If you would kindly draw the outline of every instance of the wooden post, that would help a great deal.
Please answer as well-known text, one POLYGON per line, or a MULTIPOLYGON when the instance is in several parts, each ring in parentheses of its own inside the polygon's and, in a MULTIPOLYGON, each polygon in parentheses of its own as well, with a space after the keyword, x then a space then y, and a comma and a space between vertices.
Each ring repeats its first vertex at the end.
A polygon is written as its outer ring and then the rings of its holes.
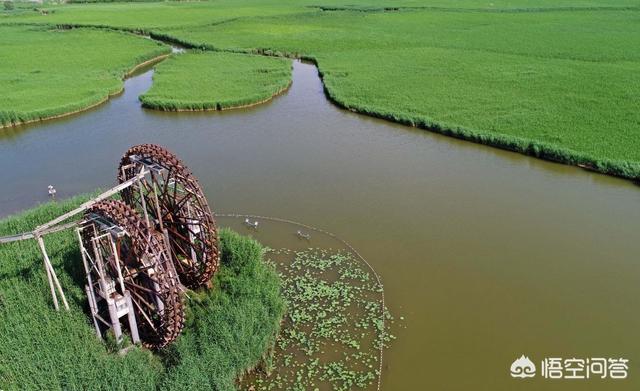
POLYGON ((55 291, 53 287, 54 284, 59 292, 66 310, 70 309, 63 291, 51 263, 45 248, 44 242, 41 235, 36 235, 36 238, 44 258, 45 267, 47 270, 49 280, 56 309, 58 309, 57 297, 55 291), (53 284, 51 284, 51 280, 53 280, 53 284))
POLYGON ((98 312, 97 304, 95 301, 95 296, 94 296, 92 288, 87 285, 85 285, 85 290, 87 294, 88 301, 97 336, 100 340, 102 337, 99 325, 96 316, 98 312))
POLYGON ((89 257, 84 246, 81 234, 81 228, 76 228, 76 232, 79 243, 79 245, 88 284, 84 286, 85 288, 92 317, 98 338, 102 339, 99 325, 96 316, 98 313, 97 303, 95 297, 93 289, 94 289, 94 284, 91 275, 92 261, 91 259, 87 260, 88 256, 89 257))
POLYGON ((117 342, 118 343, 122 342, 122 333, 121 329, 120 322, 117 312, 115 300, 108 296, 105 300, 106 300, 112 328, 117 342))
POLYGON ((48 281, 50 288, 54 305, 56 311, 59 311, 59 305, 57 296, 55 290, 52 278, 51 273, 48 267, 47 266, 46 261, 43 260, 43 264, 47 275, 48 281))
POLYGON ((129 291, 125 291, 125 296, 128 309, 128 318, 129 326, 131 334, 132 342, 136 344, 140 343, 139 333, 138 331, 137 322, 135 316, 133 304, 131 299, 131 295, 129 291))

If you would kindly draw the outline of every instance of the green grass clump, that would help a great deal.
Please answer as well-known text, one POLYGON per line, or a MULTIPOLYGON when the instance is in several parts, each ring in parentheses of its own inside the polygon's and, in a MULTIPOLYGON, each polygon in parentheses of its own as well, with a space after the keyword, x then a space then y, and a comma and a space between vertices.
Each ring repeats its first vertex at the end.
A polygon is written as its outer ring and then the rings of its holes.
POLYGON ((224 228, 221 232, 222 267, 214 278, 214 289, 212 293, 191 294, 190 311, 186 328, 179 340, 169 350, 170 361, 177 361, 178 365, 172 366, 162 384, 165 389, 177 390, 196 389, 219 390, 236 390, 235 381, 258 363, 269 360, 285 309, 279 278, 273 268, 262 261, 263 249, 260 243, 224 228))
POLYGON ((193 51, 173 56, 157 66, 152 88, 139 98, 144 106, 150 108, 169 111, 184 110, 220 110, 250 105, 268 100, 288 87, 291 79, 291 62, 287 59, 241 54, 193 51))
MULTIPOLYGON (((156 354, 137 346, 123 356, 110 352, 107 345, 97 339, 85 309, 87 305, 83 289, 84 283, 83 270, 74 231, 67 231, 47 236, 46 243, 49 254, 70 302, 71 311, 56 312, 53 308, 40 254, 34 241, 19 242, 0 246, 0 389, 8 390, 19 389, 89 389, 93 390, 132 389, 140 390, 185 389, 235 390, 235 379, 269 356, 284 312, 284 304, 280 294, 280 280, 273 269, 262 261, 263 250, 259 243, 225 229, 221 233, 222 257, 221 267, 213 282, 214 290, 207 292, 189 292, 187 324, 182 336, 170 347, 156 354)), ((85 201, 86 196, 58 203, 49 203, 16 216, 0 221, 0 235, 27 231, 85 201)))
POLYGON ((57 30, 38 26, 0 26, 0 59, 0 127, 15 124, 48 118, 84 109, 99 103, 122 89, 124 75, 137 65, 151 59, 170 52, 169 47, 147 39, 120 32, 89 29, 57 30))

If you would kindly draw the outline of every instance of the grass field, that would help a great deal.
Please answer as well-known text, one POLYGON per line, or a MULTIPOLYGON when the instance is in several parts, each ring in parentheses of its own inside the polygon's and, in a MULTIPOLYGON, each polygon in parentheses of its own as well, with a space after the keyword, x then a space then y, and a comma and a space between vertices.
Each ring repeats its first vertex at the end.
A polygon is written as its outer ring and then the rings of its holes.
POLYGON ((239 2, 226 0, 213 2, 106 2, 93 4, 47 5, 48 13, 44 14, 35 12, 27 13, 8 13, 4 15, 9 23, 16 23, 79 24, 134 29, 149 29, 161 27, 199 25, 210 25, 241 17, 286 14, 308 11, 303 7, 297 6, 293 3, 282 2, 275 0, 251 0, 239 2))
POLYGON ((243 19, 212 27, 168 29, 165 33, 197 45, 209 45, 211 49, 254 50, 313 58, 317 61, 329 96, 343 107, 371 115, 533 155, 573 164, 588 164, 603 172, 630 177, 640 177, 640 54, 631 48, 640 46, 640 11, 477 12, 403 11, 399 12, 330 12, 293 16, 243 19))
POLYGON ((81 110, 104 101, 108 96, 121 91, 125 74, 137 65, 151 59, 170 52, 170 47, 152 41, 120 32, 89 29, 59 30, 52 30, 46 27, 30 26, 0 26, 0 126, 43 119, 81 110))
MULTIPOLYGON (((158 355, 136 347, 124 356, 110 352, 96 337, 85 310, 87 306, 83 286, 83 271, 75 237, 72 231, 52 235, 46 239, 48 251, 71 305, 71 312, 56 312, 53 308, 40 255, 34 241, 21 242, 0 246, 0 389, 93 390, 134 389, 138 390, 185 389, 234 390, 236 378, 265 358, 273 345, 284 311, 284 304, 280 291, 280 281, 274 270, 262 261, 263 250, 259 243, 224 229, 221 234, 222 252, 222 265, 213 282, 215 289, 206 293, 190 293, 186 327, 178 341, 158 355)), ((45 205, 16 216, 0 221, 0 235, 25 231, 70 209, 87 197, 82 197, 59 203, 45 205)))
POLYGON ((291 80, 291 61, 287 59, 242 54, 211 52, 191 51, 173 56, 156 67, 152 88, 139 98, 144 106, 150 108, 169 111, 184 110, 220 110, 251 105, 268 100, 288 87, 291 80))
MULTIPOLYGON (((601 172, 632 178, 640 177, 640 54, 640 8, 636 2, 627 0, 522 0, 485 3, 468 0, 453 3, 442 0, 407 0, 385 4, 366 0, 309 2, 286 1, 244 2, 111 4, 55 6, 47 16, 36 13, 18 13, 0 18, 0 23, 49 23, 86 24, 143 30, 170 39, 210 50, 242 51, 311 58, 317 62, 329 97, 340 105, 352 110, 478 142, 570 164, 583 164, 601 172)), ((190 88, 198 78, 189 72, 182 72, 183 81, 174 83, 190 88)), ((178 95, 177 87, 170 93, 178 95)))

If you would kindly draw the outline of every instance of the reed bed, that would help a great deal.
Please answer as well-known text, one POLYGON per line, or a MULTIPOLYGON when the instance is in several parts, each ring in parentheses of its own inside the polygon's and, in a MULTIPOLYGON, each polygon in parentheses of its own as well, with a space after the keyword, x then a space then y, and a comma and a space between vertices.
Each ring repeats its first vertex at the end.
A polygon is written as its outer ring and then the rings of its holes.
POLYGON ((222 110, 248 106, 264 102, 285 90, 291 83, 291 61, 287 59, 240 54, 196 51, 190 51, 186 53, 175 55, 157 66, 152 88, 139 98, 144 107, 167 111, 185 111, 222 110))
POLYGON ((0 48, 0 127, 30 122, 59 116, 83 110, 105 101, 108 97, 121 91, 125 75, 137 65, 169 53, 171 48, 163 44, 121 32, 90 29, 57 30, 44 26, 0 26, 0 34, 3 42, 0 48))
POLYGON ((338 10, 235 20, 213 26, 157 29, 156 34, 186 44, 209 49, 306 58, 317 62, 329 98, 346 109, 420 128, 553 161, 580 166, 604 173, 634 179, 640 178, 640 111, 638 105, 640 86, 640 55, 633 48, 640 45, 640 31, 636 22, 638 10, 626 3, 598 3, 599 7, 553 8, 549 3, 532 1, 524 8, 510 7, 483 9, 422 9, 418 8, 338 10))
MULTIPOLYGON (((182 336, 170 347, 156 354, 136 346, 123 357, 115 353, 113 347, 97 339, 89 319, 84 291, 83 270, 74 233, 70 231, 55 234, 46 238, 49 254, 70 302, 71 311, 56 312, 53 307, 39 251, 34 241, 20 242, 0 246, 0 389, 67 389, 103 390, 124 389, 148 390, 169 389, 200 389, 235 390, 235 379, 268 358, 278 332, 285 308, 280 289, 280 279, 272 267, 263 262, 263 249, 257 242, 227 230, 221 230, 222 256, 221 268, 213 281, 214 289, 207 292, 189 292, 187 323, 182 336)), ((50 203, 0 221, 0 235, 26 231, 72 208, 88 197, 82 196, 64 202, 50 203)))

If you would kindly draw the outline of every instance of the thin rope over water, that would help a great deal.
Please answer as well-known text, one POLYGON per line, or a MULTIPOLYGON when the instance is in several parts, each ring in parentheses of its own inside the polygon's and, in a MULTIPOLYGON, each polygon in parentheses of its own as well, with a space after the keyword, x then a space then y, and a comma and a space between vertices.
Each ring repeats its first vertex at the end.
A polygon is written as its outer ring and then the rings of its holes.
MULTIPOLYGON (((382 321, 379 357, 379 372, 377 384, 377 390, 381 391, 381 385, 383 362, 384 339, 386 331, 385 326, 385 299, 384 288, 380 277, 371 264, 352 246, 347 242, 334 234, 323 229, 287 219, 274 217, 247 214, 231 213, 215 213, 216 216, 221 217, 229 217, 250 219, 260 219, 297 225, 306 229, 318 232, 326 235, 340 242, 355 254, 369 269, 374 275, 381 290, 381 323, 382 321)), ((255 223, 255 227, 257 227, 257 220, 255 223)))

